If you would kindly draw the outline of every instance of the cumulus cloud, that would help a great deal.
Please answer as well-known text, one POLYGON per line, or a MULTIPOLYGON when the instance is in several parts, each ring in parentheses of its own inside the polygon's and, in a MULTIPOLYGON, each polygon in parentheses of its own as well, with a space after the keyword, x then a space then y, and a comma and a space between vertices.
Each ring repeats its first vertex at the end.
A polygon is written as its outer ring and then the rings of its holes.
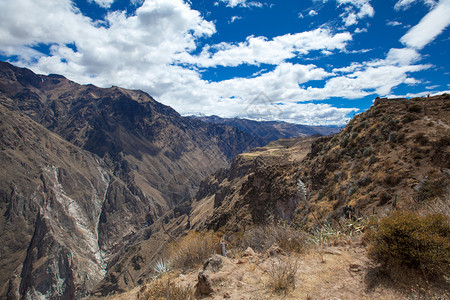
POLYGON ((343 50, 352 37, 350 33, 346 32, 334 34, 328 29, 324 28, 320 28, 315 30, 299 33, 282 35, 269 40, 265 37, 256 37, 252 36, 248 37, 245 42, 234 44, 226 43, 222 43, 209 47, 205 47, 199 55, 193 56, 185 52, 180 54, 178 57, 179 62, 193 64, 203 67, 226 66, 237 66, 243 64, 255 65, 262 64, 279 64, 288 59, 298 56, 305 55, 312 51, 319 50, 326 50, 330 51, 337 50, 343 50))
POLYGON ((310 10, 308 14, 308 15, 312 17, 313 16, 315 16, 319 14, 314 10, 310 10))
POLYGON ((336 0, 339 7, 344 7, 344 12, 340 15, 344 22, 344 25, 347 27, 358 24, 359 20, 361 20, 367 17, 373 17, 375 13, 374 8, 370 5, 370 1, 366 0, 336 0))
POLYGON ((405 45, 412 48, 421 49, 428 44, 434 40, 446 27, 450 25, 450 0, 441 0, 419 23, 413 27, 402 37, 400 41, 405 45))

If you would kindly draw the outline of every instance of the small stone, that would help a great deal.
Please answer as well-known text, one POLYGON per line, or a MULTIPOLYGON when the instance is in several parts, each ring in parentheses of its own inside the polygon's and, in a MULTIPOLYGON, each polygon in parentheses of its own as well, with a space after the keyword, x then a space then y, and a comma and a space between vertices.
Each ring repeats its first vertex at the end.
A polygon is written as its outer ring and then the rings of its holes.
POLYGON ((248 259, 240 259, 235 263, 238 264, 243 264, 248 263, 248 259))
POLYGON ((237 287, 244 287, 242 286, 247 285, 241 281, 238 281, 237 283, 237 287))
POLYGON ((357 264, 350 264, 349 267, 349 271, 354 272, 360 272, 361 270, 361 266, 357 264))
POLYGON ((223 296, 223 298, 231 298, 231 294, 229 292, 225 292, 223 296))
POLYGON ((243 257, 250 257, 248 256, 252 257, 257 255, 256 254, 252 248, 250 247, 248 247, 242 254, 243 257))

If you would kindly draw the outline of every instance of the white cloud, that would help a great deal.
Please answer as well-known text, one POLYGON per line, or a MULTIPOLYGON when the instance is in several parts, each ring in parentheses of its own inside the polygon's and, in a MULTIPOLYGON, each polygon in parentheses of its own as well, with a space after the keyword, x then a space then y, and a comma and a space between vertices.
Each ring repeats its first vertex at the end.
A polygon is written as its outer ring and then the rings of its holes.
POLYGON ((422 19, 418 24, 410 29, 400 40, 405 45, 412 48, 421 49, 436 38, 446 27, 450 25, 450 0, 442 0, 426 15, 422 19))
POLYGON ((262 63, 269 64, 279 64, 288 59, 298 56, 305 55, 312 51, 319 50, 327 50, 329 51, 345 49, 348 42, 352 40, 351 34, 347 32, 339 33, 333 35, 329 29, 320 28, 315 30, 300 33, 290 34, 275 37, 270 40, 264 37, 256 37, 252 36, 248 37, 245 42, 235 44, 223 43, 204 48, 201 54, 197 56, 193 56, 185 52, 180 54, 178 57, 179 62, 184 63, 194 64, 201 67, 228 66, 237 66, 243 64, 257 65, 262 63))
POLYGON ((237 20, 239 20, 243 18, 239 16, 232 16, 229 22, 229 23, 233 23, 237 20))
POLYGON ((105 8, 109 8, 115 0, 87 0, 92 3, 93 2, 95 3, 101 7, 105 8))
POLYGON ((408 9, 411 5, 417 2, 422 2, 426 5, 430 7, 434 7, 436 5, 436 1, 432 0, 400 0, 395 4, 394 9, 397 10, 404 10, 408 9))
POLYGON ((401 23, 397 21, 390 21, 386 23, 387 26, 391 26, 393 27, 398 26, 402 26, 402 23, 401 23))
POLYGON ((373 17, 375 13, 374 9, 370 4, 370 0, 336 0, 338 4, 338 7, 343 7, 345 11, 340 15, 344 22, 344 25, 347 27, 358 24, 359 20, 361 20, 367 17, 373 17))
POLYGON ((234 8, 235 7, 247 7, 245 8, 254 7, 262 7, 263 5, 262 3, 257 1, 239 0, 219 0, 222 2, 226 3, 226 6, 234 8))
POLYGON ((357 34, 359 33, 363 33, 368 32, 368 29, 366 28, 356 28, 354 32, 357 34))
POLYGON ((397 98, 408 98, 425 97, 429 95, 430 96, 436 96, 446 94, 450 94, 450 90, 445 90, 443 91, 433 92, 427 91, 416 93, 409 93, 401 95, 393 94, 386 95, 386 97, 390 99, 397 98))
POLYGON ((314 10, 310 10, 308 14, 308 15, 312 17, 313 16, 315 16, 319 14, 314 10))

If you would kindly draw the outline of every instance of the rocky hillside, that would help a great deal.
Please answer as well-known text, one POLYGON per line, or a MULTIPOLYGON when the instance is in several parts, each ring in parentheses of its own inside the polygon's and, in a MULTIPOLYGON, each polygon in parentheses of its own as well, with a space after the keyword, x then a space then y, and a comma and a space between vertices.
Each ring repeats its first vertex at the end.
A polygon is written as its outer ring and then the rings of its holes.
POLYGON ((366 112, 356 116, 343 131, 333 136, 322 137, 315 139, 283 141, 237 156, 229 170, 221 170, 203 181, 194 203, 210 203, 214 208, 203 224, 205 228, 237 231, 251 224, 273 223, 279 220, 292 221, 309 226, 326 220, 330 221, 347 213, 361 215, 380 213, 387 208, 406 208, 433 198, 448 199, 450 182, 450 96, 444 95, 429 98, 405 99, 377 99, 373 107, 366 112), (299 179, 306 190, 299 194, 298 184, 299 179))
MULTIPOLYGON (((357 213, 367 215, 381 212, 388 207, 406 209, 436 198, 449 200, 450 190, 450 96, 446 94, 429 98, 401 99, 376 99, 375 104, 366 112, 355 117, 342 132, 332 137, 319 138, 312 146, 311 152, 298 168, 298 176, 306 186, 308 201, 317 217, 321 219, 333 218, 340 214, 345 206, 352 206, 357 213)), ((312 221, 306 204, 299 206, 299 219, 312 221)))
POLYGON ((302 137, 314 135, 324 135, 324 136, 337 133, 343 128, 336 126, 312 126, 288 123, 277 121, 256 121, 247 119, 233 118, 223 118, 216 116, 206 116, 202 117, 192 116, 191 118, 198 119, 208 123, 230 125, 258 138, 264 139, 267 144, 272 141, 289 138, 302 137))
POLYGON ((0 62, 1 153, 2 167, 0 191, 1 199, 1 275, 2 296, 9 291, 10 297, 62 297, 70 298, 88 293, 103 277, 120 252, 136 239, 135 234, 152 225, 157 219, 180 203, 191 199, 203 178, 220 168, 226 167, 235 155, 262 144, 253 137, 231 126, 210 124, 182 117, 172 109, 157 102, 144 92, 127 90, 116 87, 104 89, 89 85, 79 85, 59 75, 37 75, 29 70, 15 67, 7 63, 0 62))

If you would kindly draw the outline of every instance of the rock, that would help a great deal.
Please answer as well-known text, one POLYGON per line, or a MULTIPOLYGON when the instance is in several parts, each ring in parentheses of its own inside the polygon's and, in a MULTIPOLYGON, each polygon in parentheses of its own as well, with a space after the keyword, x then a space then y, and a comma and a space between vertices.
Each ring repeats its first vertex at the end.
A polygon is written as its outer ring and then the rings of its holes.
POLYGON ((206 296, 211 294, 214 291, 212 287, 212 283, 209 276, 207 271, 201 271, 198 275, 198 281, 196 285, 196 289, 195 293, 196 297, 206 296))
POLYGON ((248 247, 242 254, 243 257, 251 257, 256 256, 256 254, 254 250, 250 247, 248 247))
POLYGON ((237 264, 244 264, 249 262, 249 260, 244 258, 245 259, 238 259, 236 263, 237 264))
POLYGON ((362 268, 360 265, 356 264, 350 264, 349 267, 349 271, 354 272, 360 272, 362 268))
POLYGON ((204 271, 208 271, 210 270, 213 272, 217 272, 222 266, 222 262, 223 264, 222 258, 218 255, 214 255, 205 261, 203 268, 204 271))
POLYGON ((231 298, 231 296, 230 292, 225 292, 223 296, 223 298, 231 298))

